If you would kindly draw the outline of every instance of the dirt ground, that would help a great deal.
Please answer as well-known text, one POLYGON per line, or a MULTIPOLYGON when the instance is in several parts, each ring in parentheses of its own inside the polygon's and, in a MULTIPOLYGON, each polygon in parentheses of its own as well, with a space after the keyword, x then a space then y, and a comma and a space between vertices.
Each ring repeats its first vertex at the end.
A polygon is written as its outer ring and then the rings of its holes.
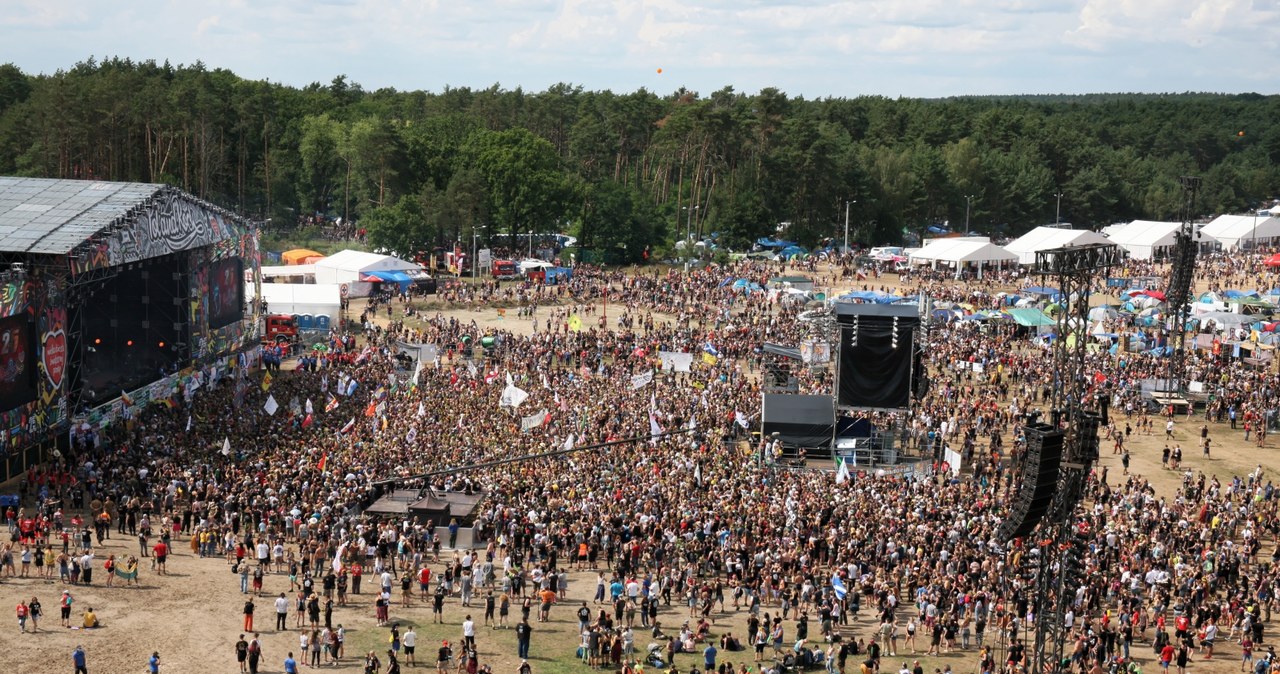
MULTIPOLYGON (((53 580, 0 578, 0 606, 5 606, 8 618, 0 625, 0 639, 11 671, 32 674, 72 671, 71 651, 78 643, 86 649, 90 673, 143 673, 150 652, 160 651, 164 672, 237 672, 233 646, 241 632, 244 597, 239 591, 239 579, 224 559, 202 559, 192 555, 186 538, 176 541, 167 576, 156 576, 143 561, 139 588, 104 587, 101 561, 108 554, 125 555, 138 552, 136 542, 116 536, 98 550, 94 585, 70 587, 53 580), (65 587, 75 598, 72 624, 78 624, 84 608, 93 606, 104 626, 93 631, 59 627, 57 598, 65 587), (13 611, 19 600, 39 597, 46 613, 37 632, 20 635, 13 611)), ((573 658, 577 644, 575 607, 594 596, 595 573, 581 572, 572 575, 566 604, 554 608, 551 623, 535 623, 530 660, 535 674, 585 672, 588 668, 573 658)), ((1202 421, 1178 419, 1173 441, 1182 443, 1186 467, 1227 480, 1233 474, 1246 474, 1260 463, 1269 471, 1278 465, 1270 449, 1243 442, 1243 431, 1230 431, 1225 425, 1209 424, 1215 447, 1212 458, 1201 458, 1197 442, 1202 421)), ((461 621, 468 610, 479 622, 484 602, 478 599, 471 610, 460 606, 456 598, 447 601, 444 625, 432 625, 429 606, 416 600, 411 608, 391 607, 391 618, 402 625, 417 624, 419 666, 431 666, 441 640, 461 641, 461 621)), ((335 671, 361 671, 363 652, 376 648, 384 661, 389 631, 375 626, 371 594, 351 596, 350 606, 335 609, 334 622, 347 628, 345 657, 335 671)), ((257 600, 257 627, 262 630, 264 650, 263 672, 281 672, 286 653, 299 647, 297 630, 275 632, 272 596, 289 589, 287 575, 269 574, 265 583, 265 596, 257 600)), ((1180 483, 1180 474, 1160 468, 1160 451, 1165 441, 1162 419, 1151 436, 1132 436, 1132 472, 1152 480, 1159 495, 1172 497, 1180 483)), ((500 674, 513 674, 518 666, 514 631, 482 628, 477 639, 480 658, 500 674)), ((930 658, 911 655, 904 645, 895 658, 887 653, 882 666, 892 672, 903 662, 919 658, 927 671, 948 666, 955 672, 977 672, 977 648, 930 658)), ((455 312, 459 318, 518 332, 528 332, 532 321, 488 310, 455 312)), ((1239 666, 1237 646, 1225 640, 1215 661, 1195 660, 1192 672, 1236 672, 1239 666)), ((746 612, 716 614, 715 636, 727 629, 740 636, 745 632, 746 612)), ((1108 467, 1112 484, 1122 478, 1119 457, 1104 440, 1102 464, 1108 467)), ((688 609, 665 606, 658 617, 669 632, 677 629, 688 609)), ((873 626, 866 610, 844 634, 869 639, 873 626)), ((1148 646, 1134 649, 1140 663, 1154 673, 1156 665, 1148 646)), ((751 652, 721 653, 720 661, 751 664, 751 652)), ((701 664, 701 656, 680 655, 675 662, 683 671, 701 664)), ((647 631, 635 630, 638 651, 650 642, 647 631)), ((518 606, 512 609, 513 625, 519 616, 518 606)), ((793 635, 793 623, 787 623, 787 637, 793 635)), ((889 284, 890 276, 871 285, 889 284)), ((430 565, 438 573, 444 566, 439 563, 430 565)), ((296 624, 291 612, 288 625, 296 624)))

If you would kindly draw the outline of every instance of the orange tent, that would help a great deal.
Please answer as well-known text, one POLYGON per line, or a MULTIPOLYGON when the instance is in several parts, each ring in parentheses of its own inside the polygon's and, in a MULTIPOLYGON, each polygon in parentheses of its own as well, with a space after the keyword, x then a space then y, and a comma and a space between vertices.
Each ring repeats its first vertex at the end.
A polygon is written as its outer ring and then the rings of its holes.
POLYGON ((281 256, 282 260, 285 265, 294 265, 307 263, 307 258, 324 258, 322 254, 312 250, 306 249, 294 249, 284 252, 281 256))

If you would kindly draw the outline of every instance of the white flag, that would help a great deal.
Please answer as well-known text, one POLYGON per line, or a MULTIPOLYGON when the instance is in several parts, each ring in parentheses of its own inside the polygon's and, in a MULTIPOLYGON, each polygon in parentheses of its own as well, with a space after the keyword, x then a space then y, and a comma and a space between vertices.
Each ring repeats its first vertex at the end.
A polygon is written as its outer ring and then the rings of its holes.
POLYGON ((546 409, 543 409, 521 420, 521 425, 522 431, 528 431, 538 427, 546 422, 548 415, 546 409))
MULTIPOLYGON (((500 399, 499 408, 509 407, 514 409, 519 407, 530 395, 521 389, 509 383, 502 393, 500 399)), ((507 378, 510 379, 509 373, 507 378)))
POLYGON ((850 480, 850 473, 846 463, 843 457, 837 457, 836 459, 838 467, 835 480, 837 484, 842 484, 850 480))
POLYGON ((189 433, 192 427, 192 417, 189 415, 186 425, 186 431, 189 433))
POLYGON ((698 487, 702 487, 702 474, 700 462, 695 465, 695 471, 694 475, 696 484, 698 487))
POLYGON ((304 408, 306 414, 310 415, 314 413, 312 401, 308 398, 305 402, 304 408))
POLYGON ((657 419, 656 404, 656 398, 651 395, 651 406, 649 415, 651 438, 651 443, 656 444, 658 440, 658 436, 662 433, 662 429, 658 423, 657 419))
POLYGON ((575 435, 571 432, 562 446, 562 450, 567 452, 573 450, 575 446, 575 435))
POLYGON ((348 544, 344 542, 338 548, 332 563, 332 568, 335 573, 340 573, 342 570, 342 558, 344 555, 348 544))
POLYGON ((477 377, 478 371, 474 361, 470 360, 467 360, 467 366, 468 372, 471 378, 475 379, 477 377))
POLYGON ((224 442, 222 445, 221 454, 225 456, 229 456, 231 452, 229 440, 229 437, 224 437, 224 442))
POLYGON ((740 411, 735 411, 735 422, 740 425, 744 429, 749 429, 749 421, 745 414, 740 411))
POLYGON ((272 395, 269 395, 268 399, 263 407, 268 414, 273 416, 279 408, 278 404, 272 395))
POLYGON ((631 384, 633 391, 641 388, 652 382, 653 378, 653 370, 649 370, 641 374, 631 376, 631 384))
POLYGON ((423 402, 420 402, 417 411, 417 417, 421 417, 425 416, 425 406, 423 402))
POLYGON ((412 376, 411 383, 415 386, 419 384, 420 378, 421 373, 423 365, 423 359, 419 358, 416 364, 414 372, 412 376))
POLYGON ((417 436, 417 431, 416 426, 411 428, 406 437, 406 443, 412 444, 416 440, 417 436))

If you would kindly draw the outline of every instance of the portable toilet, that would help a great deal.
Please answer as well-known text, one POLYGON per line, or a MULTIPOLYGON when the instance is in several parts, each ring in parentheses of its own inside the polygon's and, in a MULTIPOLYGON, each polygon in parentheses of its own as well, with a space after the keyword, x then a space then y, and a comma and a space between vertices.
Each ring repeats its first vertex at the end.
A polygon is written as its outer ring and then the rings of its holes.
POLYGON ((298 326, 299 330, 311 330, 315 328, 313 315, 309 314, 302 314, 298 316, 298 326))
POLYGON ((315 317, 315 326, 317 330, 323 331, 327 332, 330 328, 330 316, 321 314, 315 317))

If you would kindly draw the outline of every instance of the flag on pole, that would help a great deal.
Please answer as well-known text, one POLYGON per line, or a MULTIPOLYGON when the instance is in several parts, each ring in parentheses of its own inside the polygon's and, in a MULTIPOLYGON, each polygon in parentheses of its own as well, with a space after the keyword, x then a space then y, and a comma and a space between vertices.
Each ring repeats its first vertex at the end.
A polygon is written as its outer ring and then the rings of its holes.
POLYGON ((567 438, 561 449, 566 452, 574 450, 575 445, 575 437, 574 433, 570 433, 567 438))
POLYGON ((312 401, 308 398, 305 402, 304 408, 305 410, 305 414, 309 416, 314 413, 312 401))
POLYGON ((568 319, 568 328, 575 332, 579 332, 582 330, 583 324, 582 320, 576 313, 568 319))
POLYGON ((425 416, 425 407, 424 403, 420 401, 417 411, 416 416, 421 417, 425 416))
POLYGON ((702 472, 700 462, 695 465, 695 471, 694 475, 696 484, 700 489, 703 485, 702 472))
POLYGON ((263 392, 267 392, 270 388, 272 382, 272 378, 270 372, 266 372, 261 383, 261 388, 263 392))
POLYGON ((710 353, 704 353, 702 357, 703 361, 708 365, 715 365, 718 361, 718 357, 710 353))
POLYGON ((325 412, 331 412, 339 406, 339 402, 337 397, 329 393, 329 398, 325 408, 325 412))
POLYGON ((631 376, 631 386, 633 390, 637 390, 647 385, 653 381, 653 372, 651 369, 643 373, 631 376))
POLYGON ((190 432, 192 427, 192 418, 189 414, 188 419, 186 425, 186 429, 185 427, 186 432, 190 432))
POLYGON ((423 359, 419 357, 416 364, 411 380, 411 384, 416 387, 419 383, 420 377, 423 365, 423 359))
POLYGON ((353 416, 348 423, 344 425, 340 431, 340 433, 344 434, 352 430, 355 424, 355 417, 353 416))
POLYGON ((850 477, 850 473, 844 457, 836 457, 837 469, 835 480, 836 484, 843 484, 849 481, 850 477))
POLYGON ((656 401, 656 397, 651 394, 651 406, 649 414, 650 429, 651 435, 651 443, 656 444, 658 440, 658 437, 663 431, 657 420, 656 401))
POLYGON ((833 573, 830 584, 838 599, 843 600, 847 594, 847 589, 843 581, 840 577, 838 573, 833 573))
POLYGON ((317 463, 317 470, 320 472, 324 472, 326 468, 328 455, 326 452, 317 463))
POLYGON ((222 445, 221 454, 224 456, 229 456, 231 452, 230 448, 229 437, 224 437, 224 441, 222 445))
POLYGON ((735 410, 735 422, 739 425, 744 429, 749 429, 749 421, 745 414, 740 411, 735 410))
POLYGON ((134 403, 133 399, 124 391, 122 389, 120 397, 125 407, 133 407, 134 403))
POLYGON ((278 410, 279 406, 277 402, 271 394, 264 405, 264 409, 268 414, 273 416, 276 412, 278 410))
POLYGON ((301 423, 301 427, 304 429, 308 428, 314 423, 314 418, 312 413, 308 413, 304 418, 301 423))
POLYGON ((346 394, 349 397, 353 395, 357 388, 358 383, 354 377, 349 382, 347 387, 346 394))
POLYGON ((410 429, 406 436, 406 442, 410 444, 414 443, 417 437, 417 431, 416 426, 410 429))

